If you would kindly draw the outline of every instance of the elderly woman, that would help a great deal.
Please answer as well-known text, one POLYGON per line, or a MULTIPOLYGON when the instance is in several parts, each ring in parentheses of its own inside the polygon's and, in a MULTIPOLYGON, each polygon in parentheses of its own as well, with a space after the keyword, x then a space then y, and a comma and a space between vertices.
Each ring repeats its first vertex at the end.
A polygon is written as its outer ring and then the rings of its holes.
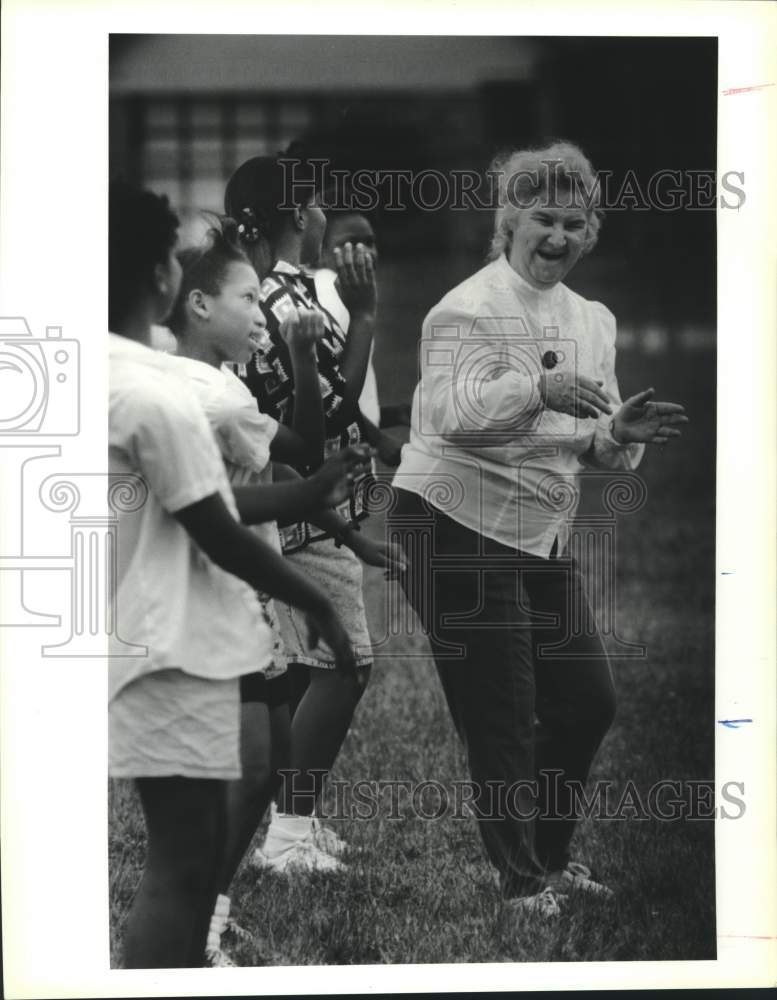
POLYGON ((518 151, 496 165, 500 196, 489 264, 444 296, 425 318, 419 383, 414 397, 411 435, 395 477, 396 497, 391 515, 393 530, 405 546, 409 567, 401 583, 428 633, 441 683, 456 727, 466 749, 474 796, 472 805, 488 855, 499 872, 502 894, 519 910, 553 917, 571 889, 608 897, 611 891, 591 878, 590 869, 570 861, 569 847, 575 825, 574 790, 583 788, 594 756, 615 715, 615 695, 607 655, 584 593, 581 571, 566 553, 571 512, 553 503, 560 489, 568 495, 585 466, 631 471, 639 464, 646 443, 663 445, 678 436, 686 417, 680 405, 655 402, 650 388, 621 403, 615 373, 615 319, 605 306, 574 293, 562 281, 578 260, 595 246, 600 225, 594 170, 579 148, 564 142, 536 151, 518 151))

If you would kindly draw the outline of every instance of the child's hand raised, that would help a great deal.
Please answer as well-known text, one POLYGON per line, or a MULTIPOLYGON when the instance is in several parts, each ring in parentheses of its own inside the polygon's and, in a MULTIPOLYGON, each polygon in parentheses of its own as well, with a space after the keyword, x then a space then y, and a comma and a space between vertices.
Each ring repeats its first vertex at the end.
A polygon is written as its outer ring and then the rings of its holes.
POLYGON ((337 276, 336 289, 346 307, 352 315, 357 313, 374 315, 377 308, 377 288, 372 255, 362 243, 357 243, 355 248, 348 241, 343 247, 334 248, 334 257, 337 276))
POLYGON ((332 456, 310 477, 309 482, 314 483, 318 491, 318 501, 322 507, 330 507, 342 502, 351 494, 354 481, 371 470, 370 460, 376 452, 367 445, 358 445, 346 448, 332 456))
POLYGON ((288 347, 292 357, 316 357, 316 348, 319 341, 323 338, 325 331, 323 316, 317 311, 302 307, 291 312, 284 318, 280 325, 280 335, 288 347))

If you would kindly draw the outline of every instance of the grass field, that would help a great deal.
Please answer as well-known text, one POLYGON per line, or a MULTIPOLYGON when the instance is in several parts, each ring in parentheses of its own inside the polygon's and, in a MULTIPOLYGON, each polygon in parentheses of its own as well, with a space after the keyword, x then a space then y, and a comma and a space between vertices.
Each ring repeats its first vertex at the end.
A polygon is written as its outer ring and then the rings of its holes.
MULTIPOLYGON (((509 920, 503 909, 473 819, 422 820, 407 810, 400 819, 388 819, 385 810, 369 822, 353 818, 332 822, 338 833, 361 849, 342 876, 281 879, 242 867, 233 889, 234 915, 256 938, 256 945, 238 943, 231 952, 242 965, 359 964, 390 963, 684 960, 715 958, 714 834, 712 821, 639 819, 584 821, 576 834, 573 853, 618 892, 613 904, 574 899, 556 923, 509 920)), ((618 358, 622 395, 656 384, 660 397, 685 402, 693 422, 682 443, 647 457, 641 470, 648 488, 647 506, 618 522, 617 619, 623 637, 647 645, 647 660, 612 660, 619 700, 618 715, 597 759, 592 778, 612 780, 616 799, 630 780, 642 795, 656 782, 714 779, 714 360, 711 354, 647 356, 633 352, 618 358)), ((381 646, 371 682, 332 775, 340 782, 434 779, 446 785, 466 777, 466 769, 422 635, 396 637, 381 646)), ((144 844, 143 822, 132 790, 123 784, 110 786, 110 843, 112 958, 118 959, 124 921, 140 874, 144 844)), ((411 382, 414 333, 408 322, 406 340, 378 353, 379 375, 387 403, 406 397, 411 382)), ((384 634, 385 584, 379 571, 367 571, 366 595, 375 636, 384 634)), ((383 525, 374 518, 368 530, 379 535, 383 525)))

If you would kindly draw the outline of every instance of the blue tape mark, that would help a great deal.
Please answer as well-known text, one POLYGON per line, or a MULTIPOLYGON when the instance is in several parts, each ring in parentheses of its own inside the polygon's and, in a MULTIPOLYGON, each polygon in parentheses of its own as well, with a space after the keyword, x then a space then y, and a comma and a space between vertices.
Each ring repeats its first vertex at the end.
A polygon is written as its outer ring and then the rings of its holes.
POLYGON ((743 719, 730 719, 718 720, 719 723, 729 728, 736 729, 740 727, 740 725, 753 722, 753 718, 747 718, 743 719))

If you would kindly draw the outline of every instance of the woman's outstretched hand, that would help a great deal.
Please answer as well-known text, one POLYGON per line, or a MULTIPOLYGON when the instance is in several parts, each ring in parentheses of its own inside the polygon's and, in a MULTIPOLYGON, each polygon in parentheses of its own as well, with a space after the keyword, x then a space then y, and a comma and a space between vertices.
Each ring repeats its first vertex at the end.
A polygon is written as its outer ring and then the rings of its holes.
POLYGON ((343 247, 334 248, 334 256, 337 275, 336 289, 343 302, 351 314, 358 313, 374 315, 377 307, 377 287, 372 256, 367 248, 359 242, 354 248, 349 241, 343 247))
POLYGON ((675 403, 653 401, 654 389, 650 388, 627 399, 617 413, 612 423, 612 431, 616 441, 623 444, 636 442, 662 445, 681 435, 680 427, 689 422, 683 406, 675 403))

